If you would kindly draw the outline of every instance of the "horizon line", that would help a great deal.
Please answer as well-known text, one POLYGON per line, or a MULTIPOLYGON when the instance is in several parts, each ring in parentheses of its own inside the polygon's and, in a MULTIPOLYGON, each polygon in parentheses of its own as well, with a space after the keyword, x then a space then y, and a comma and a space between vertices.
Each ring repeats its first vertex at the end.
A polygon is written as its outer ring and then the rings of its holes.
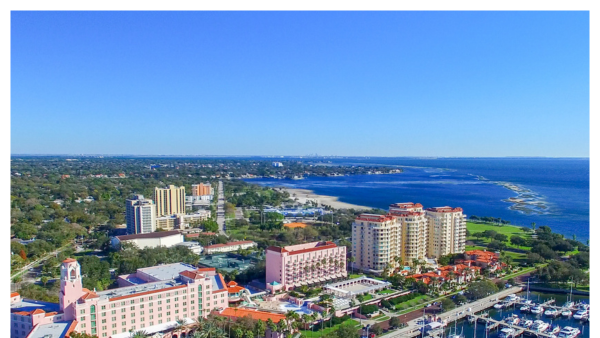
POLYGON ((140 155, 136 154, 48 154, 23 153, 19 154, 11 154, 11 157, 25 156, 38 157, 50 156, 65 157, 96 157, 100 156, 119 157, 170 157, 174 158, 191 157, 197 157, 201 158, 212 157, 251 157, 274 158, 401 158, 424 159, 455 158, 550 158, 583 159, 589 159, 589 156, 520 156, 516 155, 498 156, 392 156, 350 155, 214 155, 204 154, 200 155, 188 154, 169 155, 159 154, 144 154, 140 155))

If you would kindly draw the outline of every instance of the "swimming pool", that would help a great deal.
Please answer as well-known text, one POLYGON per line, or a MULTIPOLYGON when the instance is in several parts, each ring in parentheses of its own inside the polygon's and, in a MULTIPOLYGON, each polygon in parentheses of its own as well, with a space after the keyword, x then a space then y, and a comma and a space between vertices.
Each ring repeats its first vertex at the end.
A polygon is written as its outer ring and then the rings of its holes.
POLYGON ((293 311, 300 314, 312 314, 313 312, 314 311, 310 310, 305 306, 301 307, 295 304, 289 303, 285 303, 287 304, 282 304, 279 306, 281 310, 285 311, 285 312, 289 311, 293 311))

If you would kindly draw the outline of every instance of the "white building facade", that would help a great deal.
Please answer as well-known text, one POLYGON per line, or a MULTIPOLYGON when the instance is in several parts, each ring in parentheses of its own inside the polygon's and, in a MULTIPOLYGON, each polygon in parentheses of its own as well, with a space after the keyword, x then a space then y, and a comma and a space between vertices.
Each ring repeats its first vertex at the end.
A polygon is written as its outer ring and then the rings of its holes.
POLYGON ((127 233, 132 234, 138 234, 151 233, 156 230, 156 207, 153 201, 148 199, 145 199, 143 195, 137 195, 132 198, 126 200, 126 215, 127 233))

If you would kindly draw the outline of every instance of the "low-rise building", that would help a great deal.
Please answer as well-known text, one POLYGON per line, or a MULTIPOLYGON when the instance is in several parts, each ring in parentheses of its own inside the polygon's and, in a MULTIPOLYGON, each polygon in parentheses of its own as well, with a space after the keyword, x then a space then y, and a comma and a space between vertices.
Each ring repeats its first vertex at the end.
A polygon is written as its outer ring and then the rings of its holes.
POLYGON ((234 242, 230 242, 223 244, 216 244, 204 247, 205 254, 209 254, 229 252, 237 251, 239 249, 246 249, 257 246, 257 243, 252 241, 238 241, 234 242))
POLYGON ((160 246, 170 247, 184 242, 184 236, 179 231, 173 230, 175 231, 166 231, 132 235, 116 236, 111 239, 111 245, 115 248, 120 248, 123 243, 130 243, 135 244, 138 248, 142 249, 147 247, 152 248, 160 246))
POLYGON ((175 246, 181 246, 186 247, 195 254, 196 254, 200 255, 203 251, 203 247, 197 242, 192 242, 194 241, 190 242, 184 242, 175 244, 175 246))
POLYGON ((11 337, 16 338, 34 337, 42 338, 51 333, 53 338, 61 338, 73 331, 97 336, 101 338, 128 336, 131 331, 143 330, 147 332, 155 332, 169 329, 180 320, 190 323, 199 316, 206 317, 213 309, 219 312, 228 307, 228 289, 222 276, 213 269, 199 269, 187 264, 177 263, 139 269, 133 274, 119 276, 117 280, 121 287, 102 291, 93 291, 82 287, 82 277, 79 263, 74 259, 65 259, 61 266, 59 304, 22 299, 18 294, 11 294, 11 337))

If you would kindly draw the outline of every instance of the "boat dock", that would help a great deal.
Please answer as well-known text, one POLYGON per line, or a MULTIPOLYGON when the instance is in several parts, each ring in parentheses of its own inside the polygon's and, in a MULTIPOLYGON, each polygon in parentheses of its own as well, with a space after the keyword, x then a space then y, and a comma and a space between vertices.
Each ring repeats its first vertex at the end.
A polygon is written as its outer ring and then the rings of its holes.
MULTIPOLYGON (((523 287, 519 286, 515 286, 474 302, 466 304, 444 313, 439 314, 439 318, 448 322, 458 320, 465 317, 485 310, 494 306, 499 300, 511 294, 515 294, 522 291, 523 287)), ((408 322, 406 327, 389 333, 382 336, 379 338, 410 338, 420 336, 423 330, 423 325, 416 323, 422 318, 419 318, 408 322)), ((544 338, 550 336, 540 336, 540 338, 544 338)))
POLYGON ((479 321, 480 318, 488 324, 486 326, 488 330, 498 329, 504 327, 509 327, 515 330, 514 337, 518 337, 526 333, 530 336, 541 338, 554 338, 555 336, 551 334, 547 333, 542 333, 515 325, 511 325, 504 322, 488 318, 484 318, 478 315, 472 315, 479 321))

